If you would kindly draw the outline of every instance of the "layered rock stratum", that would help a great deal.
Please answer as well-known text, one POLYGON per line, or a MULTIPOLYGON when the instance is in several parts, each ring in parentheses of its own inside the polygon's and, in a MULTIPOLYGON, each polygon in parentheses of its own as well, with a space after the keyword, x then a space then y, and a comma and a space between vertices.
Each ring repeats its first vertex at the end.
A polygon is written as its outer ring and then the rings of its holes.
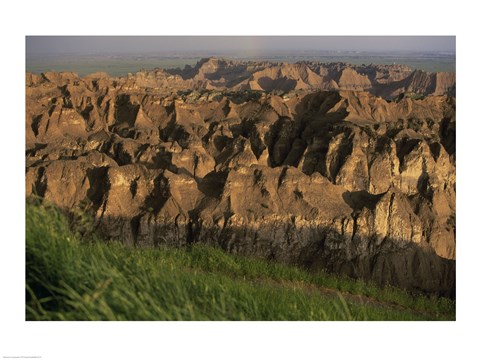
POLYGON ((210 58, 184 69, 143 71, 115 79, 102 72, 81 78, 73 73, 26 74, 26 194, 39 196, 69 211, 81 206, 93 212, 98 226, 107 237, 137 246, 185 245, 197 242, 213 244, 231 252, 305 266, 314 271, 322 269, 376 282, 449 295, 455 294, 455 74, 422 72, 399 65, 352 66, 347 64, 240 62, 210 58))

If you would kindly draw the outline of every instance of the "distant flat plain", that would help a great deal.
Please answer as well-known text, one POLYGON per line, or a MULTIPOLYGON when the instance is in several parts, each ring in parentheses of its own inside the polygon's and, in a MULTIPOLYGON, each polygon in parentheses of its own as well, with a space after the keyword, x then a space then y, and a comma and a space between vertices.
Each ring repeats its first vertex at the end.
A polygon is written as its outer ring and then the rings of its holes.
POLYGON ((122 76, 142 70, 178 68, 182 68, 186 65, 194 66, 200 59, 212 56, 234 60, 251 61, 265 61, 294 63, 300 61, 316 61, 325 63, 338 62, 343 62, 355 65, 368 64, 403 64, 412 68, 432 72, 444 71, 449 72, 455 72, 456 60, 455 53, 420 53, 398 52, 391 53, 351 52, 305 52, 292 54, 286 53, 274 53, 259 55, 248 55, 232 53, 196 53, 174 54, 158 54, 154 53, 142 54, 37 54, 27 54, 26 61, 26 71, 36 73, 51 71, 61 72, 66 71, 74 72, 81 76, 96 72, 105 72, 112 76, 122 76))

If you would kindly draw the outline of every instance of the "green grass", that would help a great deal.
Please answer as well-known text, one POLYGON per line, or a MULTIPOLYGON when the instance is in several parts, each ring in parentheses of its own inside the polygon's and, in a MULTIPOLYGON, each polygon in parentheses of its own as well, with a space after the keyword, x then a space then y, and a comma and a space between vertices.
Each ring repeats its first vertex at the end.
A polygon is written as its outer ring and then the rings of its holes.
POLYGON ((86 237, 73 232, 66 217, 56 208, 46 205, 27 203, 26 212, 26 320, 455 320, 455 302, 444 298, 431 298, 419 295, 414 296, 405 291, 391 287, 383 288, 362 282, 323 273, 311 274, 302 269, 256 259, 238 257, 208 246, 196 245, 188 249, 161 248, 155 249, 129 248, 120 244, 100 241, 91 233, 86 237))

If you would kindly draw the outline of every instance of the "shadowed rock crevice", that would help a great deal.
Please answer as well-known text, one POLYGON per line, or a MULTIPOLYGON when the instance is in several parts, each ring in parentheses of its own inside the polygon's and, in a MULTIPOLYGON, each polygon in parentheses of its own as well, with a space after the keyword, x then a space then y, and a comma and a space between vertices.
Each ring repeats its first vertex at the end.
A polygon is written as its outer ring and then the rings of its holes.
POLYGON ((47 181, 44 176, 45 168, 41 166, 38 169, 37 178, 32 189, 34 194, 40 197, 44 197, 46 189, 47 189, 47 181))
POLYGON ((348 191, 342 194, 342 196, 346 203, 355 211, 359 211, 364 207, 374 211, 376 205, 381 198, 385 194, 381 194, 375 195, 376 194, 371 194, 364 190, 356 191, 352 192, 348 191))
POLYGON ((39 127, 42 116, 43 115, 40 115, 33 117, 31 127, 33 132, 35 136, 38 136, 39 132, 39 127))
POLYGON ((449 155, 455 154, 456 150, 456 137, 455 120, 445 118, 441 121, 440 128, 441 143, 449 155))
POLYGON ((268 91, 272 91, 276 89, 281 89, 284 91, 290 91, 296 88, 297 82, 296 80, 290 79, 286 77, 282 77, 280 78, 274 79, 267 77, 260 77, 258 80, 258 84, 263 90, 268 91))
POLYGON ((218 198, 222 194, 228 175, 228 171, 221 171, 217 172, 213 171, 204 176, 203 178, 198 184, 198 188, 204 195, 209 197, 218 198))
POLYGON ((156 214, 160 211, 168 199, 169 193, 168 180, 161 174, 154 179, 154 188, 152 192, 145 198, 145 209, 149 212, 156 214))
POLYGON ((87 196, 93 205, 95 211, 97 211, 101 204, 105 195, 106 195, 109 189, 109 184, 107 178, 108 167, 102 167, 87 169, 86 174, 88 180, 91 185, 87 192, 87 196))

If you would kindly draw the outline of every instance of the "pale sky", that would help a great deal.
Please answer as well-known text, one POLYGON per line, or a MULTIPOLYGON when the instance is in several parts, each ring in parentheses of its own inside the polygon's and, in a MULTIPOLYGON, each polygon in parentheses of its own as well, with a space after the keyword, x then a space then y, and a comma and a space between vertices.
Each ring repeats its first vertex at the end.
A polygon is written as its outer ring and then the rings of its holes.
POLYGON ((102 53, 148 53, 197 51, 214 52, 244 51, 258 53, 273 51, 307 51, 311 50, 320 51, 390 51, 455 52, 456 42, 455 36, 26 36, 26 43, 27 55, 72 53, 79 54, 102 53))

